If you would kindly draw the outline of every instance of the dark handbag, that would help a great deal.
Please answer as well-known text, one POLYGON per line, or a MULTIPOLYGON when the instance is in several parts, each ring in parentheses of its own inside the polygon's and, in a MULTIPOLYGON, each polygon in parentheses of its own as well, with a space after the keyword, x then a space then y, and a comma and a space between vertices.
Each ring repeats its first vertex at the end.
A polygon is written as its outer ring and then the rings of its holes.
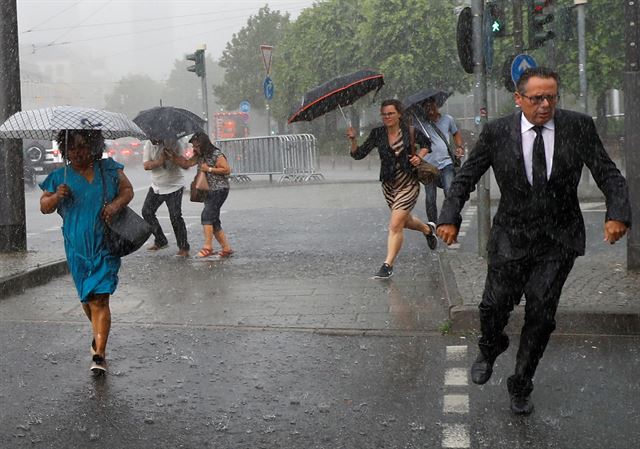
MULTIPOLYGON (((140 248, 148 239, 152 232, 151 226, 141 217, 129 207, 127 206, 113 216, 110 222, 105 224, 104 242, 110 254, 114 256, 121 257, 131 254, 140 248)), ((99 162, 103 188, 103 202, 106 206, 106 187, 102 165, 102 162, 99 162)))
POLYGON ((199 202, 201 203, 205 201, 207 194, 209 190, 209 186, 205 172, 199 170, 191 184, 190 189, 190 201, 195 202, 199 202))
MULTIPOLYGON (((440 173, 439 169, 435 166, 421 159, 420 164, 415 168, 415 172, 418 178, 419 182, 426 185, 431 183, 435 181, 439 177, 440 173)), ((412 125, 410 128, 410 137, 411 155, 415 155, 415 130, 412 125)))

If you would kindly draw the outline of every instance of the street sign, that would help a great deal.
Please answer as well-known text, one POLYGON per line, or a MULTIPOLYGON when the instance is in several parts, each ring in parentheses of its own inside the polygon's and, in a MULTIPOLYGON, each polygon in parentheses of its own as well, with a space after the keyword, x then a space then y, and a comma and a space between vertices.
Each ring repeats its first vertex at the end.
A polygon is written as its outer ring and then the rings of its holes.
POLYGON ((240 102, 239 107, 240 112, 246 113, 250 112, 250 104, 248 101, 244 100, 240 102))
POLYGON ((537 67, 537 64, 533 57, 525 54, 518 54, 513 60, 511 67, 511 77, 515 85, 520 78, 523 72, 528 68, 533 68, 537 67))
POLYGON ((270 70, 272 58, 273 46, 262 44, 264 45, 260 45, 260 50, 262 55, 263 61, 267 77, 270 73, 270 70))
POLYGON ((267 100, 271 100, 273 98, 274 92, 274 84, 272 80, 269 76, 266 76, 263 84, 263 88, 265 97, 267 100))

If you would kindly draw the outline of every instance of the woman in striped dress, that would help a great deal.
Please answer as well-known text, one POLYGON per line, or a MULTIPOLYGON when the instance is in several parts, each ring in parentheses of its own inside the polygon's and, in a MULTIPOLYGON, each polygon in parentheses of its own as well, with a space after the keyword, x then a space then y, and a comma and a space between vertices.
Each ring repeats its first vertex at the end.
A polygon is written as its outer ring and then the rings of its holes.
POLYGON ((411 213, 417 201, 420 191, 419 183, 414 168, 420 164, 422 158, 429 152, 430 140, 419 131, 415 130, 415 143, 419 145, 419 150, 413 155, 410 146, 409 128, 402 123, 403 106, 400 101, 392 99, 383 101, 381 105, 381 115, 384 125, 373 129, 364 143, 358 147, 354 128, 347 129, 347 136, 351 144, 351 156, 357 160, 364 159, 376 146, 381 160, 380 179, 384 196, 391 213, 389 228, 386 259, 374 278, 381 279, 390 278, 393 274, 393 264, 402 246, 404 228, 419 231, 425 235, 429 248, 433 250, 437 245, 437 239, 435 235, 435 224, 431 222, 424 223, 411 213))

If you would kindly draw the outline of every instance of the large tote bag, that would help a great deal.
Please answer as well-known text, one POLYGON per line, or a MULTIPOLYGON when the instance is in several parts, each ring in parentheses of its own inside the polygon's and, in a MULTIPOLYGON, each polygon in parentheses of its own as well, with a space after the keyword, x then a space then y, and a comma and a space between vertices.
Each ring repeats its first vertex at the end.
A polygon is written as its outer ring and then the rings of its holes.
MULTIPOLYGON (((127 206, 117 213, 109 223, 105 223, 105 233, 104 237, 105 243, 110 254, 114 256, 122 257, 131 254, 140 248, 147 240, 151 234, 151 226, 141 217, 137 213, 127 206)), ((101 160, 100 167, 103 189, 103 202, 106 206, 106 187, 103 169, 101 160)))
POLYGON ((190 189, 190 201, 203 203, 205 201, 207 194, 209 190, 209 185, 207 180, 206 173, 198 169, 198 172, 195 177, 191 184, 190 189))

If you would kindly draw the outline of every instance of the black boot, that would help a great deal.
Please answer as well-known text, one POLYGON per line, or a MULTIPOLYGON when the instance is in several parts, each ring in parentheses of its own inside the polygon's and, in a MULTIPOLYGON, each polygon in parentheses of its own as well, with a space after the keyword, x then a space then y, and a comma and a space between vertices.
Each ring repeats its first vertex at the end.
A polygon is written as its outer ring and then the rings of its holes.
POLYGON ((485 384, 491 377, 493 370, 493 365, 497 357, 507 349, 509 345, 509 340, 507 336, 503 334, 495 347, 489 348, 486 346, 480 345, 481 348, 479 353, 471 368, 471 378, 474 383, 480 385, 485 384))
POLYGON ((530 394, 533 388, 533 384, 531 379, 524 379, 514 375, 507 378, 507 385, 510 396, 510 407, 512 412, 517 415, 528 415, 533 411, 534 406, 530 399, 530 394))

